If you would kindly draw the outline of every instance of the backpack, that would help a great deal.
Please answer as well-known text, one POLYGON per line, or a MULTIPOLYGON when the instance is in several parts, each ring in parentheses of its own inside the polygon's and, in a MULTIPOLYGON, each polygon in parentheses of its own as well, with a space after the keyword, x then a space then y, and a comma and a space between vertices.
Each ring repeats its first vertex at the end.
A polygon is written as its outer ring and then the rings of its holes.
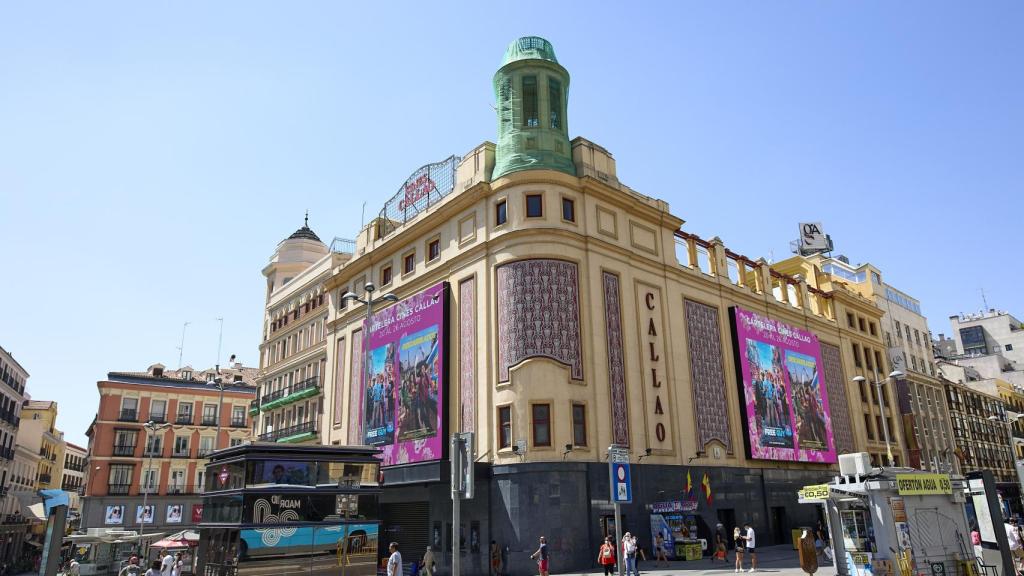
POLYGON ((612 551, 610 546, 604 545, 602 548, 601 556, 605 559, 611 558, 613 555, 612 551))

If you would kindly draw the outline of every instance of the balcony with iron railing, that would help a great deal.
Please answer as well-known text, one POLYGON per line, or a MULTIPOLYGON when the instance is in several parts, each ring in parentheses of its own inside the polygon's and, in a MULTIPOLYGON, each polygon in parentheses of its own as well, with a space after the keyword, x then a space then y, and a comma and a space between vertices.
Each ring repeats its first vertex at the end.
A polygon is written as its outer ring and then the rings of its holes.
POLYGON ((166 415, 165 411, 160 413, 151 413, 148 420, 154 423, 166 423, 166 415))
POLYGON ((203 415, 201 422, 203 426, 217 426, 217 417, 213 416, 203 415))
POLYGON ((198 450, 198 454, 197 455, 199 459, 205 458, 215 450, 212 448, 202 448, 198 450))
POLYGON ((118 421, 125 422, 138 422, 138 415, 137 410, 133 409, 122 409, 119 414, 118 421))
POLYGON ((179 495, 186 494, 186 486, 183 484, 172 484, 167 486, 166 493, 168 495, 179 495))
POLYGON ((320 392, 318 376, 314 376, 301 381, 269 393, 260 399, 260 410, 265 411, 280 407, 297 401, 303 399, 315 396, 320 392))
POLYGON ((191 452, 190 448, 176 449, 172 453, 172 458, 191 458, 191 452))
POLYGON ((235 418, 233 417, 230 422, 230 426, 234 428, 247 428, 247 423, 245 418, 235 418))
POLYGON ((283 442, 299 442, 315 438, 317 433, 315 420, 309 422, 303 423, 262 434, 258 437, 262 441, 283 442))
POLYGON ((255 399, 250 401, 249 412, 250 415, 257 415, 260 411, 259 405, 259 401, 255 399))
POLYGON ((136 447, 135 443, 130 445, 114 445, 113 450, 113 456, 134 457, 136 447))
POLYGON ((193 422, 193 417, 192 413, 178 413, 174 422, 179 425, 191 425, 193 422))

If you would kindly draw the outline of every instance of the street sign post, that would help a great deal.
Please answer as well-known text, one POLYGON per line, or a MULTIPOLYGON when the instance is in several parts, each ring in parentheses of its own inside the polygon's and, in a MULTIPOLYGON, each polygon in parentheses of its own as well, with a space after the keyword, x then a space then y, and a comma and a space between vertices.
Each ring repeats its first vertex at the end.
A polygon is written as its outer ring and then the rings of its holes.
POLYGON ((615 543, 617 550, 616 554, 618 575, 623 576, 624 565, 623 561, 621 540, 622 536, 621 515, 620 504, 632 502, 631 479, 629 463, 629 452, 628 448, 613 444, 608 449, 610 492, 610 499, 614 505, 615 528, 615 543))
POLYGON ((455 433, 451 435, 449 452, 451 468, 451 494, 453 506, 452 540, 455 544, 453 548, 452 567, 452 576, 460 576, 460 557, 458 545, 460 540, 461 516, 460 504, 462 499, 472 499, 474 494, 473 486, 475 482, 474 467, 475 458, 474 451, 474 435, 471 431, 466 433, 455 433))

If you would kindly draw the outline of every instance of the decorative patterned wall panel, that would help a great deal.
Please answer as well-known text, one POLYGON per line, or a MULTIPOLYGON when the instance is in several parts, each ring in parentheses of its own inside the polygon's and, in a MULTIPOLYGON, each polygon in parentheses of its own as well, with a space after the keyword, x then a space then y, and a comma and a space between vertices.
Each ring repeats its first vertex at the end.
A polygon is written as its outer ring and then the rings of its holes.
POLYGON ((361 414, 362 410, 362 381, 364 352, 362 342, 362 331, 352 332, 351 341, 351 364, 349 392, 350 396, 349 409, 348 443, 354 445, 362 444, 361 414))
POLYGON ((685 311, 695 414, 699 449, 703 450, 711 440, 716 440, 724 444, 728 451, 732 451, 731 438, 726 400, 726 381, 723 366, 723 354, 718 309, 695 301, 685 300, 685 311))
POLYGON ((546 357, 567 365, 572 379, 583 380, 583 374, 580 333, 578 274, 576 263, 550 259, 533 259, 513 262, 500 266, 497 271, 498 368, 500 382, 508 381, 510 368, 531 357, 546 357))
POLYGON ((852 453, 855 448, 851 423, 848 406, 848 401, 841 363, 840 349, 836 346, 821 342, 820 346, 824 368, 824 377, 826 382, 837 454, 852 453))
POLYGON ((475 278, 470 278, 461 282, 459 286, 459 294, 460 380, 461 420, 461 430, 466 433, 475 431, 476 350, 475 287, 475 278))
POLYGON ((345 337, 337 339, 336 346, 336 368, 334 372, 333 385, 333 396, 334 404, 333 425, 338 426, 342 425, 343 407, 343 390, 345 359, 345 337))
POLYGON ((612 273, 603 272, 603 281, 608 358, 608 373, 610 392, 613 442, 623 446, 629 446, 629 430, 622 331, 621 320, 621 308, 619 278, 612 273))

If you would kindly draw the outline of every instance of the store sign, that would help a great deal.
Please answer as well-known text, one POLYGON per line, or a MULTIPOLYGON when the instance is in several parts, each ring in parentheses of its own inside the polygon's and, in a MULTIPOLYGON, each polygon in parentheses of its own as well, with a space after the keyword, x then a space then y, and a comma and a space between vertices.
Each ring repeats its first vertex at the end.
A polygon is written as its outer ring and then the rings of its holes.
POLYGON ((949 476, 941 474, 896 474, 896 481, 899 495, 931 495, 952 494, 952 484, 949 476))
POLYGON ((661 514, 683 512, 692 512, 697 510, 698 504, 696 500, 688 500, 684 501, 674 500, 672 501, 658 502, 652 503, 652 512, 654 513, 661 514))
POLYGON ((826 484, 820 484, 818 485, 811 485, 801 488, 798 492, 798 498, 801 503, 805 503, 814 501, 823 502, 827 500, 829 496, 829 486, 826 484))
POLYGON ((751 458, 784 461, 835 463, 837 459, 827 390, 823 380, 821 355, 818 339, 814 333, 738 307, 731 307, 739 372, 746 411, 746 423, 751 458))
POLYGON ((801 253, 809 253, 817 251, 824 251, 828 250, 828 242, 821 222, 799 223, 801 253))

